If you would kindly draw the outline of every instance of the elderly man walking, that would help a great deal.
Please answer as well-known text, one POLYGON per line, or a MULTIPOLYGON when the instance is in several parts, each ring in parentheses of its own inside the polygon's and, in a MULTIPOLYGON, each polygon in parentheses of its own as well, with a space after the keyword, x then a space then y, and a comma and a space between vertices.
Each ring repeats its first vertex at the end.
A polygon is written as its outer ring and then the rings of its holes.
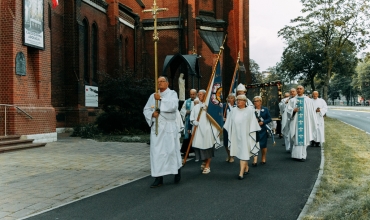
POLYGON ((318 123, 318 127, 317 134, 314 140, 311 145, 311 146, 316 147, 320 147, 322 143, 326 142, 325 141, 324 124, 324 117, 328 109, 327 107, 327 103, 321 98, 319 98, 319 94, 318 91, 314 91, 312 94, 314 107, 315 109, 318 123))
POLYGON ((282 131, 284 138, 285 147, 287 152, 291 152, 289 151, 291 150, 293 141, 291 141, 290 132, 290 119, 287 114, 286 108, 291 98, 295 97, 297 93, 295 88, 291 88, 293 89, 290 89, 290 93, 286 93, 285 96, 285 98, 280 101, 279 106, 282 116, 282 131))
POLYGON ((163 175, 175 174, 174 182, 177 183, 180 181, 181 177, 180 169, 182 166, 180 151, 180 142, 178 137, 179 129, 176 122, 176 117, 178 110, 178 97, 176 92, 168 88, 169 83, 166 77, 162 76, 158 78, 158 85, 159 91, 150 96, 144 108, 144 115, 147 122, 151 128, 150 139, 150 149, 151 175, 156 178, 150 188, 160 187, 163 183, 163 175), (158 120, 158 135, 155 134, 155 126, 156 117, 158 120), (155 108, 155 100, 158 100, 158 109, 155 108))
POLYGON ((317 118, 312 99, 304 95, 304 87, 300 85, 296 88, 297 94, 294 98, 290 99, 286 109, 288 117, 290 118, 290 136, 293 141, 293 146, 291 156, 303 162, 306 160, 307 154, 307 146, 309 146, 311 141, 315 139, 316 134, 317 130, 317 118))
MULTIPOLYGON (((190 122, 190 114, 194 106, 194 99, 195 99, 197 95, 197 91, 195 89, 191 89, 190 92, 190 98, 187 99, 184 103, 181 109, 180 113, 184 122, 184 135, 183 142, 181 148, 181 153, 186 153, 190 139, 191 139, 192 126, 190 122)), ((191 148, 189 152, 194 152, 193 148, 192 150, 191 148)))

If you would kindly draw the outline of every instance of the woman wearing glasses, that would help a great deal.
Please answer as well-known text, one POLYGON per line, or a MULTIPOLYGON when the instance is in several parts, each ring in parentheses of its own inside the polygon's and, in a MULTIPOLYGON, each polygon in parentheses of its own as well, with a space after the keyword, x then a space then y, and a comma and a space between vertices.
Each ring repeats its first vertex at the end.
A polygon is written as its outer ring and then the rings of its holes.
MULTIPOLYGON (((267 108, 262 106, 262 98, 259 96, 255 96, 253 100, 253 101, 255 108, 255 116, 257 119, 259 125, 260 125, 261 129, 258 133, 257 131, 259 146, 260 148, 262 153, 261 160, 261 164, 266 164, 267 143, 268 134, 266 125, 272 121, 269 111, 267 108)), ((257 166, 257 161, 258 157, 256 155, 254 158, 253 165, 252 163, 253 166, 257 166)))
POLYGON ((256 132, 260 130, 260 126, 259 126, 254 114, 254 109, 251 107, 246 107, 247 99, 245 95, 238 95, 236 101, 237 99, 237 108, 233 108, 226 119, 224 127, 228 133, 228 137, 230 152, 230 156, 235 156, 240 159, 240 171, 238 177, 239 180, 242 180, 249 171, 248 160, 257 153, 259 149, 256 143, 256 132))

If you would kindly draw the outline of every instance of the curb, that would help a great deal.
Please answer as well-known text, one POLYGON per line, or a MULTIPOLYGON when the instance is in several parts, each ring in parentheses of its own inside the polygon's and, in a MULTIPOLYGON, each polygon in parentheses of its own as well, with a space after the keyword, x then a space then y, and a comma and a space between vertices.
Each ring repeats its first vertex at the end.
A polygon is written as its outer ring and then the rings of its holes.
POLYGON ((313 188, 309 196, 305 205, 297 219, 298 220, 302 220, 304 216, 306 216, 309 208, 313 202, 313 198, 314 199, 318 189, 321 182, 321 179, 324 172, 324 164, 325 160, 324 153, 324 143, 321 147, 321 161, 318 176, 313 188))

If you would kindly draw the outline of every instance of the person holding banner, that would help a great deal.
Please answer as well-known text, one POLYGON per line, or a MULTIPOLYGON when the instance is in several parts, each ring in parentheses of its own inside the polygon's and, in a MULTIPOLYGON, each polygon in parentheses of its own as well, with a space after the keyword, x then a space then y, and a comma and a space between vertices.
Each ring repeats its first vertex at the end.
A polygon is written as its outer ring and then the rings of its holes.
MULTIPOLYGON (((255 107, 255 111, 254 113, 257 119, 258 123, 261 128, 261 130, 257 132, 259 145, 260 148, 262 153, 261 160, 261 164, 266 164, 267 144, 268 133, 267 126, 272 120, 268 109, 267 108, 262 106, 262 97, 260 96, 255 96, 253 100, 254 105, 255 107)), ((256 155, 252 164, 253 166, 257 166, 257 161, 258 157, 256 155)))
POLYGON ((204 103, 206 98, 206 91, 201 89, 198 93, 199 104, 195 105, 190 115, 190 121, 192 125, 197 127, 197 130, 194 135, 192 143, 192 146, 194 149, 196 160, 202 160, 201 170, 203 174, 207 174, 211 172, 210 165, 212 156, 214 158, 214 147, 215 143, 219 143, 218 131, 216 127, 210 122, 207 116, 207 105, 204 103))
MULTIPOLYGON (((233 108, 236 107, 235 100, 235 94, 231 93, 230 93, 227 98, 227 102, 224 106, 224 121, 226 121, 226 119, 233 108)), ((226 161, 230 163, 232 163, 234 162, 234 158, 230 156, 230 153, 228 141, 228 134, 226 130, 224 128, 223 130, 223 138, 224 148, 226 149, 227 155, 226 161)))
POLYGON ((144 108, 144 115, 147 122, 151 128, 150 139, 150 149, 151 175, 156 178, 150 188, 154 188, 163 185, 163 175, 175 174, 174 182, 177 183, 181 180, 181 170, 182 164, 180 152, 180 142, 178 134, 179 130, 176 120, 178 112, 178 97, 176 91, 172 90, 168 88, 169 83, 166 77, 162 76, 158 78, 158 92, 151 95, 148 100, 144 108), (158 121, 158 134, 155 133, 156 128, 155 123, 157 117, 158 121), (158 100, 158 108, 155 110, 155 100, 158 100))
POLYGON ((254 109, 246 106, 247 99, 245 95, 238 95, 236 101, 237 99, 237 108, 233 108, 226 120, 224 127, 228 134, 228 140, 230 148, 230 156, 235 156, 240 159, 240 171, 238 177, 239 181, 243 179, 245 175, 249 173, 248 161, 250 157, 254 156, 258 153, 259 149, 256 138, 257 132, 261 129, 256 119, 255 118, 254 109))

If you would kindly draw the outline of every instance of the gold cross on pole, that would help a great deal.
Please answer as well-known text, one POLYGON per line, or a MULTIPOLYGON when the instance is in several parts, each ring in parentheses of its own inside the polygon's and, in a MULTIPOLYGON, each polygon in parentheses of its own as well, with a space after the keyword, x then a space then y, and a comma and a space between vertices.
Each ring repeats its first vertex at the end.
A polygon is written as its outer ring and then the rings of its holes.
MULTIPOLYGON (((153 14, 154 22, 154 31, 153 35, 154 47, 154 53, 155 77, 155 93, 159 92, 158 91, 158 68, 157 49, 157 43, 159 39, 157 31, 157 13, 162 11, 166 11, 169 9, 167 8, 158 8, 157 3, 156 5, 156 0, 154 0, 154 1, 153 5, 151 9, 143 10, 144 13, 149 12, 150 12, 153 14)), ((156 129, 155 131, 157 136, 158 134, 158 118, 156 118, 156 129)), ((158 100, 156 100, 155 103, 155 107, 157 110, 158 106, 158 100)))

